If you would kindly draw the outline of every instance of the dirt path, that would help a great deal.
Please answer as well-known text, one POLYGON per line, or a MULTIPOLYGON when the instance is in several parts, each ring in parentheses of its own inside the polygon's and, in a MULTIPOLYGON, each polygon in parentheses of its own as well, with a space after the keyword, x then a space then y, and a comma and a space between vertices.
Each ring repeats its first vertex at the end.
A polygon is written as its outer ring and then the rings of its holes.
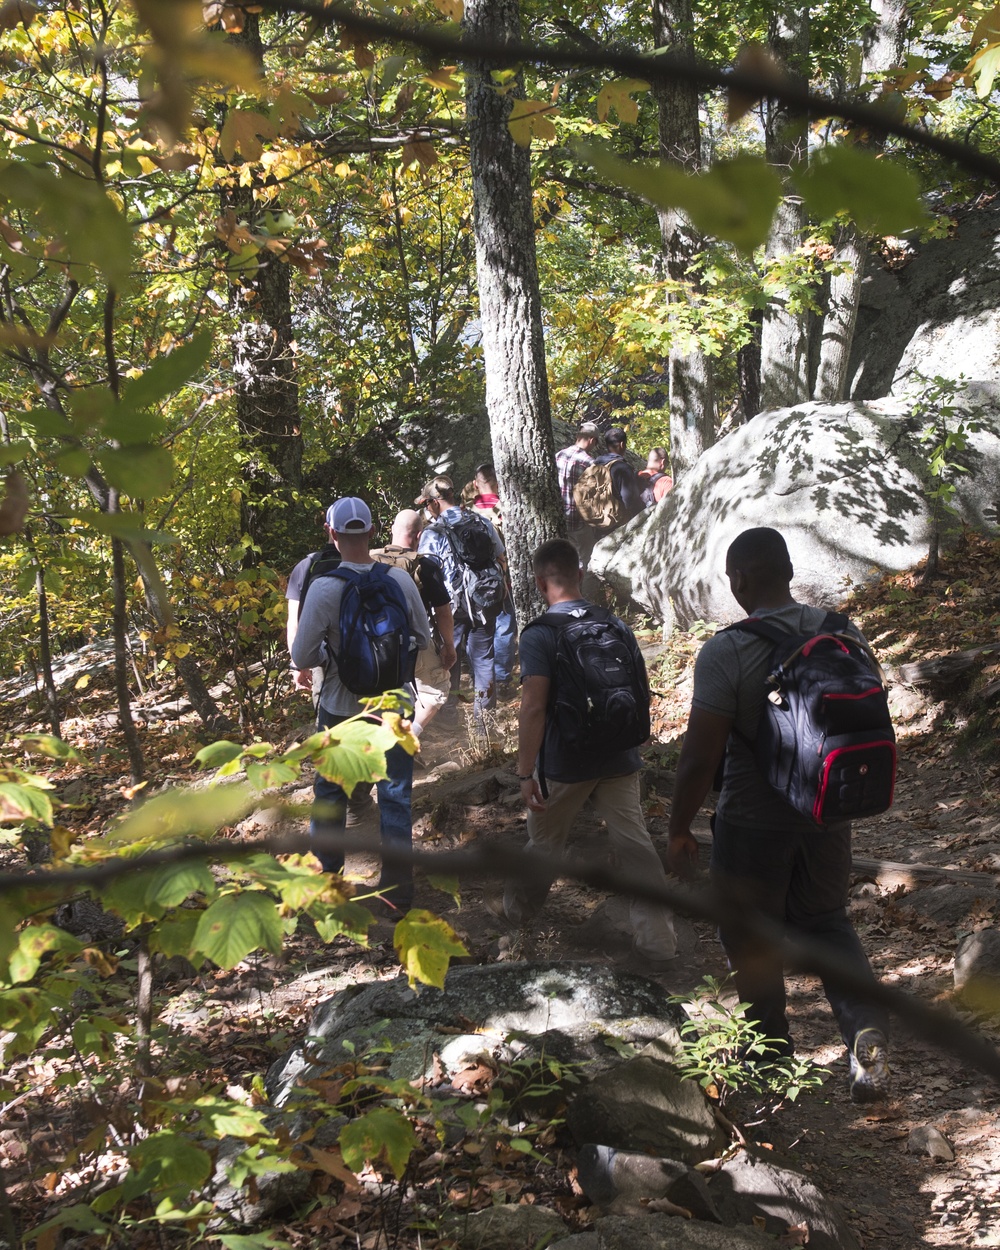
MULTIPOLYGON (((893 1038, 894 1098, 887 1105, 867 1110, 853 1106, 848 1098, 846 1060, 818 982, 798 977, 789 979, 790 1015, 799 1053, 831 1069, 826 1084, 749 1127, 750 1136, 787 1154, 843 1206, 863 1248, 1000 1246, 1000 1134, 996 1130, 1000 1087, 897 1028, 893 1038), (911 1130, 930 1124, 952 1143, 956 1158, 947 1162, 905 1151, 911 1130)), ((965 931, 996 923, 1000 833, 997 828, 998 770, 958 766, 930 750, 925 739, 903 741, 897 806, 890 813, 857 828, 855 855, 864 866, 855 876, 851 911, 876 971, 885 980, 935 1003, 948 1000, 955 947, 965 931), (940 882, 926 871, 910 874, 898 866, 913 863, 940 869, 940 882), (875 861, 897 866, 873 872, 875 861)), ((524 817, 509 761, 474 761, 449 730, 430 733, 415 786, 416 842, 421 848, 452 848, 480 839, 524 843, 524 817)), ((625 960, 628 947, 615 923, 621 906, 573 883, 559 882, 527 938, 525 953, 540 958, 625 960)), ((346 951, 308 967, 279 967, 258 990, 259 1010, 279 1003, 287 1019, 305 1021, 316 1002, 344 984, 397 974, 390 948, 384 944, 370 952, 346 951)), ((485 882, 466 882, 458 904, 425 885, 418 889, 417 905, 430 906, 451 921, 477 962, 516 956, 503 922, 490 910, 497 888, 485 882)), ((710 926, 681 921, 678 968, 660 981, 667 993, 689 993, 706 974, 724 976, 724 959, 710 926)), ((649 829, 658 847, 664 849, 671 779, 655 754, 646 772, 649 829)), ((574 846, 593 852, 603 840, 595 819, 581 821, 574 846)), ((377 863, 359 857, 348 870, 374 877, 377 863)), ((244 993, 235 1008, 244 1015, 250 1006, 244 993)), ((996 1020, 986 1034, 997 1038, 996 1020)))

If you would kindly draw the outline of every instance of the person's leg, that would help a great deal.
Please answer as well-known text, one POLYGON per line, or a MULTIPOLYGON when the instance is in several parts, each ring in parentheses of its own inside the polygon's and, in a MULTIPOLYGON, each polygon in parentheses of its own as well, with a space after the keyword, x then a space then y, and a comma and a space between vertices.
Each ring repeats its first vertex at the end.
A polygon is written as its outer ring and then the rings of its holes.
MULTIPOLYGON (((847 903, 851 864, 851 834, 850 825, 829 826, 803 839, 795 857, 787 905, 787 923, 805 937, 824 944, 837 956, 846 971, 873 986, 876 980, 856 932, 847 914, 847 903)), ((877 1004, 860 1000, 834 983, 823 980, 823 986, 846 1046, 851 1050, 858 1035, 866 1030, 875 1030, 888 1037, 889 1021, 887 1012, 877 1004)))
POLYGON ((782 946, 748 934, 739 917, 753 910, 783 926, 797 836, 748 826, 738 826, 716 819, 713 832, 711 874, 731 918, 719 926, 719 936, 731 966, 739 999, 749 1004, 747 1018, 756 1024, 763 1036, 791 1045, 787 1018, 782 946))
MULTIPOLYGON (((314 798, 309 831, 312 840, 329 836, 342 837, 346 829, 347 799, 345 791, 338 783, 324 777, 317 771, 314 784, 314 798)), ((324 871, 338 873, 344 870, 344 850, 315 845, 313 852, 319 860, 324 871)), ((332 715, 320 706, 318 710, 317 729, 329 728, 343 721, 345 717, 332 715)))
POLYGON ((431 646, 418 653, 415 676, 415 682, 417 695, 413 720, 413 731, 418 737, 447 701, 450 688, 450 673, 441 666, 437 651, 431 646))
MULTIPOLYGON (((666 886, 666 875, 648 834, 641 807, 638 773, 601 779, 592 794, 597 815, 606 822, 617 869, 623 873, 653 884, 666 886)), ((676 953, 676 940, 672 916, 666 905, 632 898, 630 905, 630 922, 637 953, 651 959, 661 960, 673 958, 676 953)))
MULTIPOLYGON (((377 783, 381 838, 384 848, 407 849, 412 848, 411 796, 413 772, 413 757, 400 745, 396 745, 386 754, 388 777, 377 783)), ((406 912, 411 907, 413 898, 413 870, 410 864, 383 864, 378 889, 386 892, 386 899, 401 912, 406 912)))
MULTIPOLYGON (((597 783, 593 782, 568 783, 549 780, 547 784, 549 795, 545 809, 540 812, 529 811, 527 817, 528 843, 525 851, 555 856, 563 853, 573 822, 597 783)), ((522 924, 542 908, 552 883, 552 878, 545 874, 531 872, 530 867, 526 862, 524 875, 506 883, 503 903, 506 916, 513 924, 522 924)))
POLYGON ((495 706, 495 659, 494 622, 492 618, 487 623, 468 630, 465 636, 466 651, 472 676, 474 695, 473 711, 475 728, 478 733, 485 733, 484 713, 495 706))
POLYGON ((513 602, 508 593, 501 611, 497 617, 494 636, 495 642, 495 679, 498 685, 503 685, 509 682, 513 675, 517 636, 517 628, 513 602))

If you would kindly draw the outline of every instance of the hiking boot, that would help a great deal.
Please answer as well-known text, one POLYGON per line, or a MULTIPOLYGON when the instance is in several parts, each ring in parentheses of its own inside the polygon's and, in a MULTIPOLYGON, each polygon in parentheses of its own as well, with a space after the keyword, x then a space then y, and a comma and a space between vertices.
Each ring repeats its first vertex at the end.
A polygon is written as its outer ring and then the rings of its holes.
POLYGON ((853 1047, 849 1055, 850 1069, 850 1098, 856 1104, 867 1104, 885 1100, 889 1097, 891 1080, 888 1059, 888 1047, 886 1038, 880 1030, 869 1028, 863 1030, 856 1036, 853 1047))

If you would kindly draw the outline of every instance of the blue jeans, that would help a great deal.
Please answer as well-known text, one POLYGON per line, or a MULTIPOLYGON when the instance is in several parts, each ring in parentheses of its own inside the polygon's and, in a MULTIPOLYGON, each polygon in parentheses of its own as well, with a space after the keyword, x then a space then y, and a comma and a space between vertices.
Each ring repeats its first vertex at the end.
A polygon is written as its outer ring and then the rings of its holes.
POLYGON ((517 636, 517 626, 513 603, 509 593, 496 619, 494 639, 495 643, 495 678, 498 684, 509 682, 513 674, 517 636))
MULTIPOLYGON (((396 745, 385 755, 388 777, 376 782, 382 844, 387 847, 410 849, 412 845, 411 797, 414 759, 400 745, 396 745)), ((314 785, 314 803, 309 835, 343 835, 346 827, 347 795, 341 786, 317 773, 314 785)), ((378 887, 400 911, 409 911, 413 897, 412 865, 383 864, 378 887)), ((341 873, 344 866, 344 850, 331 848, 314 850, 325 872, 341 873)), ((334 726, 349 718, 331 714, 320 705, 317 724, 320 729, 334 726)))
MULTIPOLYGON (((734 824, 714 820, 711 866, 712 878, 734 898, 734 921, 720 925, 719 934, 734 973, 739 999, 749 1003, 748 1019, 756 1022, 764 1036, 790 1042, 782 953, 747 935, 735 917, 751 907, 795 934, 826 945, 849 972, 874 983, 874 975, 846 910, 851 860, 851 832, 849 823, 796 834, 734 824)), ((846 1045, 851 1048, 858 1034, 868 1027, 888 1034, 888 1018, 884 1008, 852 998, 849 993, 824 980, 823 987, 846 1045)))
POLYGON ((474 693, 473 713, 476 728, 481 729, 483 725, 483 713, 493 707, 496 701, 495 680, 495 623, 492 618, 486 624, 473 627, 471 623, 467 620, 456 620, 454 631, 456 650, 460 658, 451 670, 451 688, 453 693, 458 690, 461 677, 461 658, 464 654, 471 673, 474 693))

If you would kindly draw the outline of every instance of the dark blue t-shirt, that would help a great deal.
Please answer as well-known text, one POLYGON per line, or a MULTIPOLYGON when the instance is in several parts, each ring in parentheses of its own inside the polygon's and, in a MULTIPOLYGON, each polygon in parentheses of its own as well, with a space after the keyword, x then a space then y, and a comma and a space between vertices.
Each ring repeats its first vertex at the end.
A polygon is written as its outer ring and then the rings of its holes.
MULTIPOLYGON (((638 747, 616 752, 603 747, 593 752, 583 751, 578 746, 564 747, 552 715, 551 710, 547 716, 543 753, 544 776, 548 779, 565 782, 576 782, 629 774, 638 771, 641 766, 641 758, 638 747)), ((539 676, 555 681, 557 634, 552 627, 541 624, 525 627, 521 634, 519 647, 522 683, 526 677, 539 676)), ((594 605, 582 598, 556 604, 548 610, 554 612, 580 612, 594 605)), ((633 639, 638 664, 642 667, 643 662, 633 639)))

